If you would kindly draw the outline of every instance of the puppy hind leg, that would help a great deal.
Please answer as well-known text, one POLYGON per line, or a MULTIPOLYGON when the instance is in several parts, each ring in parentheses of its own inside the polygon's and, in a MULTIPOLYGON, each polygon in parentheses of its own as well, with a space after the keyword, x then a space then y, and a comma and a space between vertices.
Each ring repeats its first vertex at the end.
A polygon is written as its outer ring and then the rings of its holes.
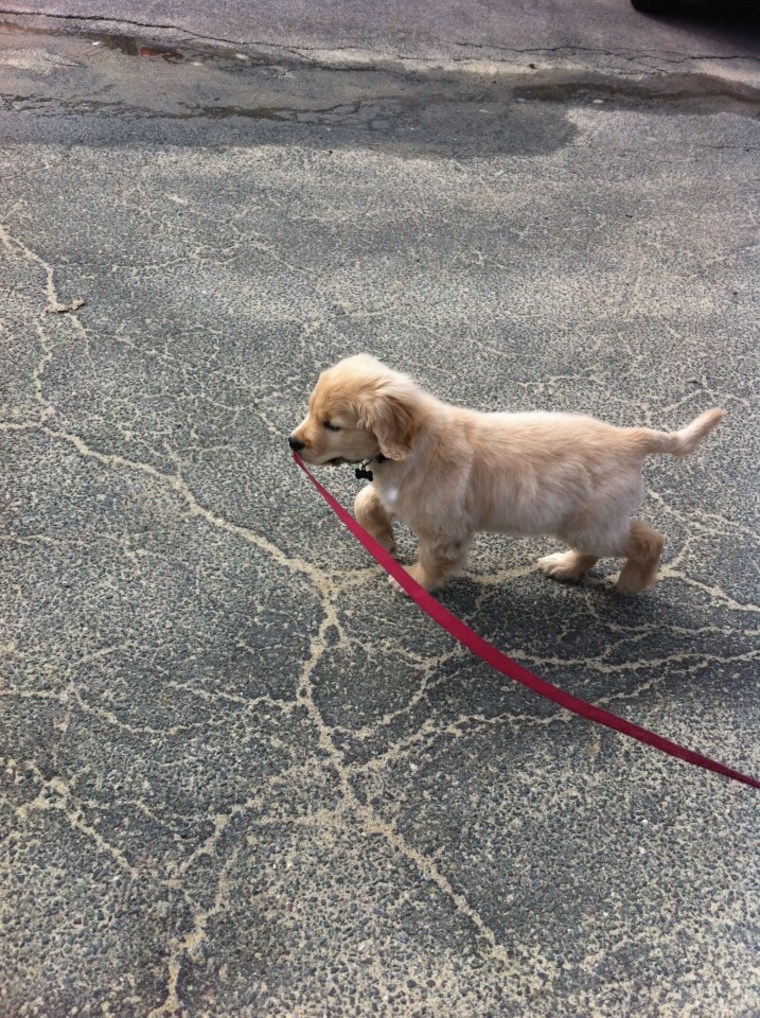
POLYGON ((634 518, 631 522, 628 536, 622 553, 626 556, 627 560, 617 580, 617 587, 620 592, 627 594, 637 593, 650 587, 655 581, 664 544, 664 536, 640 520, 634 518))
POLYGON ((599 561, 596 556, 590 555, 572 549, 565 553, 557 553, 541 558, 537 564, 540 570, 549 577, 561 581, 574 581, 578 580, 599 561))
POLYGON ((386 550, 395 555, 397 550, 392 527, 392 517, 388 514, 372 484, 361 489, 355 499, 354 508, 356 519, 386 550))

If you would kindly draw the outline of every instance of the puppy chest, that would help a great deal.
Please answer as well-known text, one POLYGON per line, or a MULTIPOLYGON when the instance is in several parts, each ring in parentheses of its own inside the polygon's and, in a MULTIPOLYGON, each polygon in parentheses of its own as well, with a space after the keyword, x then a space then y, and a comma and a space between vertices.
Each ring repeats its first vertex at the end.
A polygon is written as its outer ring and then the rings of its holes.
POLYGON ((394 485, 382 488, 379 492, 380 497, 386 509, 392 512, 397 512, 399 500, 400 492, 399 488, 394 485))

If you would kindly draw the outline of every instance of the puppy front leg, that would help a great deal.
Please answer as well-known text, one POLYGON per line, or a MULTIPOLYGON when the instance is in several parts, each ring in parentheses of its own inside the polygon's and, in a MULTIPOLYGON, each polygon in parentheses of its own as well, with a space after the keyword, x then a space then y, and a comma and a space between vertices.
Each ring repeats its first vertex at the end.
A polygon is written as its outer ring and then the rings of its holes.
MULTIPOLYGON (((471 541, 471 534, 455 540, 449 536, 421 537, 419 560, 406 571, 428 592, 441 586, 446 579, 465 565, 471 541)), ((391 578, 391 585, 397 589, 402 590, 396 581, 391 578)))
POLYGON ((356 519, 386 550, 395 555, 397 550, 393 534, 392 525, 393 520, 383 505, 373 485, 369 484, 361 490, 356 497, 354 506, 356 519))

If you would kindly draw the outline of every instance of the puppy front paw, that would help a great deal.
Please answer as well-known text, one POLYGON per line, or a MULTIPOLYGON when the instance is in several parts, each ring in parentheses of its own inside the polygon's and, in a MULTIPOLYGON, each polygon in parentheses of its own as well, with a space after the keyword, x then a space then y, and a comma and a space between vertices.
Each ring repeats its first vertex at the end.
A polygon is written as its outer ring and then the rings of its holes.
MULTIPOLYGON (((431 588, 427 581, 423 569, 417 562, 416 564, 404 570, 425 590, 429 591, 431 588)), ((396 591, 401 593, 405 596, 409 596, 406 590, 396 581, 394 577, 389 576, 389 583, 396 591)))
POLYGON ((568 570, 567 555, 564 553, 555 553, 538 559, 537 566, 546 576, 559 580, 566 580, 572 578, 568 570))
POLYGON ((400 593, 404 596, 409 597, 407 592, 398 582, 393 576, 389 576, 388 581, 389 585, 398 593, 400 593))
POLYGON ((537 563, 539 569, 551 578, 561 581, 577 581, 596 563, 596 558, 572 551, 556 553, 541 558, 537 563))

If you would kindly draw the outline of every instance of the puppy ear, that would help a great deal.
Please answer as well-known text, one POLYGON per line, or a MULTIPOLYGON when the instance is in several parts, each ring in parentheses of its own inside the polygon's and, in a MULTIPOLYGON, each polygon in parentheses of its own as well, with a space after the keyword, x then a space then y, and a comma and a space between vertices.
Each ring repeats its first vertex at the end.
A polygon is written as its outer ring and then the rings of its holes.
POLYGON ((364 416, 367 427, 374 433, 383 455, 392 460, 403 461, 409 456, 417 430, 417 409, 413 396, 389 389, 376 393, 364 408, 364 416))

